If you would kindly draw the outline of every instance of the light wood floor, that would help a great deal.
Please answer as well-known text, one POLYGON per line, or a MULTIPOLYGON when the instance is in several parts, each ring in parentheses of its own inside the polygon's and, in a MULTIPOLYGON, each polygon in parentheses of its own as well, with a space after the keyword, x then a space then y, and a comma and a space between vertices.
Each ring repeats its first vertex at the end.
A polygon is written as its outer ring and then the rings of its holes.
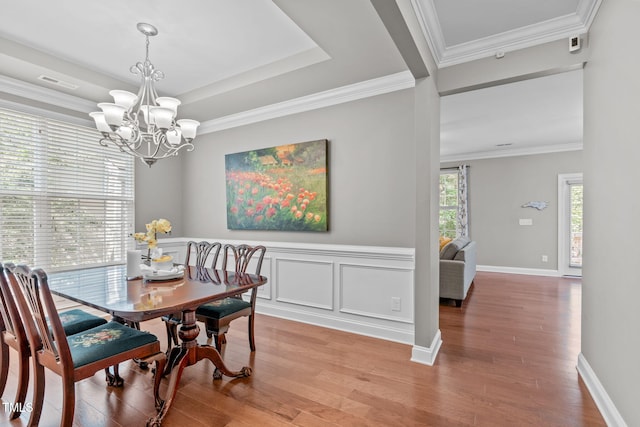
MULTIPOLYGON (((431 367, 410 362, 411 346, 379 340, 260 315, 256 323, 256 353, 249 353, 244 320, 237 320, 229 334, 225 359, 233 369, 248 364, 253 367, 253 377, 236 380, 212 380, 213 369, 210 364, 202 362, 185 370, 177 398, 163 426, 402 426, 601 426, 605 424, 575 368, 580 346, 580 313, 581 285, 579 280, 486 273, 478 273, 475 283, 461 309, 445 301, 440 303, 440 326, 443 342, 436 364, 431 367)), ((153 411, 150 374, 131 364, 120 366, 126 384, 121 390, 107 387, 102 373, 76 384, 76 426, 142 426, 153 411)), ((61 402, 59 378, 51 374, 47 378, 46 401, 41 426, 58 426, 61 402)), ((154 332, 165 342, 164 328, 160 321, 143 323, 143 328, 154 332)), ((5 411, 0 411, 0 425, 25 426, 27 415, 9 424, 5 411)), ((11 401, 16 384, 11 378, 3 401, 11 401)))

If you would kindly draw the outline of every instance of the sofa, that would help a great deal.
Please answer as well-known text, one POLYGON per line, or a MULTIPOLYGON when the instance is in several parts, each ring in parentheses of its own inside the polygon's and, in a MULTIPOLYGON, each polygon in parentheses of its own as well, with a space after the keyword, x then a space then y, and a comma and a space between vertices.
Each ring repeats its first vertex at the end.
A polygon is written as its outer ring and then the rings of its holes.
POLYGON ((439 281, 440 289, 440 298, 453 299, 457 307, 461 307, 462 303, 465 299, 468 291, 476 275, 476 242, 471 240, 467 237, 458 237, 443 246, 440 252, 440 277, 439 281))

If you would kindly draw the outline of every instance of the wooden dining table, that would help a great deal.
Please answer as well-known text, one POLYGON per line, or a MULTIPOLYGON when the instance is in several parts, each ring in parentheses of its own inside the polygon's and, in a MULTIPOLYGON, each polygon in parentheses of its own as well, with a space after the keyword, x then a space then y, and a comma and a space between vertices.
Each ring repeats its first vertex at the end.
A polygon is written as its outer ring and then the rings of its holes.
POLYGON ((252 371, 247 365, 236 371, 228 369, 216 347, 198 343, 197 338, 200 332, 196 319, 195 310, 202 304, 246 292, 267 282, 267 278, 259 275, 226 271, 201 267, 190 266, 186 268, 182 277, 163 281, 143 279, 126 280, 126 265, 116 265, 53 273, 49 274, 48 282, 52 293, 110 314, 115 321, 132 324, 176 313, 182 313, 182 322, 178 334, 181 342, 179 346, 172 347, 167 356, 167 362, 163 376, 169 376, 169 382, 164 399, 155 402, 157 414, 147 421, 147 426, 159 426, 175 398, 180 378, 185 367, 192 365, 203 359, 209 359, 215 366, 217 372, 230 377, 246 377, 251 375, 252 371))

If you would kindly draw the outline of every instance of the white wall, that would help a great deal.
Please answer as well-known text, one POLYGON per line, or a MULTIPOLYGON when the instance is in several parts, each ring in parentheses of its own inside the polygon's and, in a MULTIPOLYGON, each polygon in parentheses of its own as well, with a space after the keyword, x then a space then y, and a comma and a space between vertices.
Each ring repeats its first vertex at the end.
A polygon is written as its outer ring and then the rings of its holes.
POLYGON ((640 80, 638 73, 640 62, 637 33, 640 2, 631 0, 610 0, 603 1, 590 32, 591 58, 584 71, 584 191, 585 211, 582 326, 582 355, 604 389, 592 388, 597 402, 615 404, 602 411, 610 425, 640 426, 640 365, 637 360, 640 349, 640 311, 637 305, 640 300, 640 286, 637 273, 638 255, 634 249, 640 235, 637 225, 640 214, 640 199, 638 195, 640 147, 640 80), (597 394, 605 390, 611 402, 597 394), (616 418, 615 407, 622 418, 616 418))

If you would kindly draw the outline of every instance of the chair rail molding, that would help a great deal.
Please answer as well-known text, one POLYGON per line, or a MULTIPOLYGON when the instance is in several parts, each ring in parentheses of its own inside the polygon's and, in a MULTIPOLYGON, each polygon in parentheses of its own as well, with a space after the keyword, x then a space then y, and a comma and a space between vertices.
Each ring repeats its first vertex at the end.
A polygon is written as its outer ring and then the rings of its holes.
POLYGON ((272 242, 233 241, 204 237, 189 238, 171 238, 159 239, 158 244, 165 253, 173 255, 176 262, 183 262, 186 255, 186 244, 189 240, 254 245, 260 244, 267 247, 261 274, 269 279, 267 284, 259 288, 256 312, 264 314, 407 344, 414 344, 414 285, 415 249, 411 248, 272 242))

